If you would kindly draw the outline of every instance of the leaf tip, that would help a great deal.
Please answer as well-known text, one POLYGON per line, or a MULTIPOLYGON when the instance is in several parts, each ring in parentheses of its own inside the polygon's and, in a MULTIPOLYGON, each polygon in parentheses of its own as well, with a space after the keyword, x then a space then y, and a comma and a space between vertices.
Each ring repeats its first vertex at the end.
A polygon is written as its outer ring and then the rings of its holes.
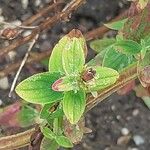
POLYGON ((80 30, 76 29, 74 29, 68 33, 68 35, 70 38, 77 37, 75 38, 79 38, 83 37, 83 36, 80 30))

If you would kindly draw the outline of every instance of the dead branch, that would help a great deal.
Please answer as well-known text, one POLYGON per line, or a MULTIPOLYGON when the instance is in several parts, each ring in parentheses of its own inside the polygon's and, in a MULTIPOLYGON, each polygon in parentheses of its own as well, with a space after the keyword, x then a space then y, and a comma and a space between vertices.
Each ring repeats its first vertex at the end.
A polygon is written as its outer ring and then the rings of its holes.
POLYGON ((82 3, 86 1, 84 0, 74 0, 72 1, 66 6, 64 11, 60 12, 51 18, 47 18, 44 22, 40 24, 37 28, 33 29, 31 34, 25 37, 19 39, 13 42, 8 46, 4 48, 0 49, 0 57, 4 56, 6 54, 11 51, 16 49, 16 48, 21 46, 22 45, 27 43, 31 40, 37 35, 35 34, 38 34, 43 31, 47 29, 49 29, 58 22, 60 21, 64 21, 70 17, 70 16, 73 12, 74 11, 82 4, 84 4, 82 3))
POLYGON ((16 134, 17 135, 14 135, 3 137, 0 138, 0 150, 11 150, 26 146, 27 145, 29 144, 31 135, 32 135, 35 129, 34 128, 29 130, 28 130, 24 132, 16 134))
POLYGON ((10 89, 9 96, 10 98, 12 95, 12 93, 14 89, 18 78, 21 72, 21 71, 25 64, 28 58, 29 54, 31 51, 37 40, 39 36, 39 34, 37 34, 30 44, 28 49, 22 61, 18 70, 12 83, 12 85, 10 89))
MULTIPOLYGON (((110 30, 110 29, 105 26, 100 26, 102 27, 99 27, 93 30, 86 33, 85 36, 86 40, 88 40, 88 41, 93 39, 100 38, 107 32, 110 30)), ((128 10, 124 12, 119 15, 113 19, 112 19, 111 23, 112 22, 122 19, 124 16, 125 18, 125 16, 128 11, 128 10)))
POLYGON ((55 3, 53 3, 53 4, 43 8, 39 10, 37 14, 33 16, 32 16, 23 22, 22 25, 26 26, 31 25, 36 21, 42 17, 43 17, 49 13, 50 11, 54 10, 59 6, 62 4, 64 4, 64 1, 62 0, 60 0, 55 3))
MULTIPOLYGON (((44 59, 50 55, 51 54, 51 50, 48 50, 41 53, 37 53, 34 57, 31 57, 27 60, 26 65, 38 62, 44 59)), ((20 66, 21 62, 21 60, 16 63, 10 64, 5 68, 6 69, 0 70, 0 78, 8 75, 14 71, 20 66)))

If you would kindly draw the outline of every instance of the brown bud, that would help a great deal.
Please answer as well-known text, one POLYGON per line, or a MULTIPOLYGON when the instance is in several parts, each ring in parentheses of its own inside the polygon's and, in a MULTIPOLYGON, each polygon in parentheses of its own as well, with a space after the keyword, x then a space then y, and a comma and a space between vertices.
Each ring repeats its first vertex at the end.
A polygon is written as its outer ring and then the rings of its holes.
POLYGON ((94 78, 94 77, 96 73, 96 71, 91 68, 87 69, 84 73, 83 71, 82 77, 83 81, 87 82, 88 81, 94 78))

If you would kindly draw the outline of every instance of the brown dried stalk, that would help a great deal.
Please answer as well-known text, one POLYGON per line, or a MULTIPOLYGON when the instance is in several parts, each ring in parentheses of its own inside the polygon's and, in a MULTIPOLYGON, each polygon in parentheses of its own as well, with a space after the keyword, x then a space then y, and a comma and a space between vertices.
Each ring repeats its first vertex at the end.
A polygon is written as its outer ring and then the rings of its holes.
POLYGON ((60 0, 55 3, 53 3, 53 4, 43 8, 38 11, 38 13, 33 16, 32 16, 23 22, 22 25, 26 26, 31 25, 36 21, 42 17, 46 16, 50 11, 54 10, 59 6, 62 4, 64 4, 64 0, 60 0))
POLYGON ((85 0, 73 0, 62 10, 64 11, 62 11, 50 18, 48 18, 36 28, 31 31, 33 32, 29 35, 25 37, 19 39, 13 42, 8 46, 4 48, 0 49, 0 57, 4 56, 6 54, 11 51, 16 49, 16 48, 21 46, 22 45, 27 43, 31 40, 37 35, 35 34, 39 34, 43 31, 47 29, 49 29, 58 22, 62 20, 63 20, 63 21, 68 19, 73 11, 75 11, 79 6, 85 2, 85 0))
POLYGON ((3 137, 0 138, 0 150, 13 150, 18 148, 23 147, 29 144, 31 135, 32 135, 35 129, 34 128, 29 130, 28 130, 24 132, 9 136, 3 137))

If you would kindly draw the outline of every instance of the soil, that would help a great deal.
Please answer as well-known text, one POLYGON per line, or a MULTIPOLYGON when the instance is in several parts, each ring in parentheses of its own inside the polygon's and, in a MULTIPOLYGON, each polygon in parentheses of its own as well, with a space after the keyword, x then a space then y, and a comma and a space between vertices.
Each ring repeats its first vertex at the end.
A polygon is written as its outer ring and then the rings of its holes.
MULTIPOLYGON (((145 106, 142 100, 136 97, 134 92, 131 92, 125 96, 121 96, 114 94, 99 104, 91 110, 86 114, 86 126, 94 132, 85 135, 83 139, 81 144, 77 145, 72 149, 77 150, 149 150, 150 144, 150 113, 149 109, 145 106)), ((129 6, 128 2, 124 0, 87 0, 87 3, 83 6, 74 14, 69 22, 58 23, 56 26, 46 32, 43 33, 40 38, 33 51, 34 52, 43 51, 54 46, 54 45, 63 34, 65 34, 74 28, 78 28, 82 31, 85 32, 95 28, 101 25, 105 22, 110 20, 116 16, 122 11, 129 6)), ((5 21, 11 22, 17 20, 23 21, 28 17, 36 13, 38 9, 45 5, 50 1, 46 0, 29 0, 28 6, 24 9, 22 4, 23 0, 0 0, 0 17, 4 17, 5 21), (37 2, 41 2, 39 6, 37 2)), ((39 72, 45 71, 47 68, 40 63, 37 64, 27 65, 23 70, 19 78, 19 82, 32 74, 39 72)), ((9 104, 14 102, 16 98, 14 94, 12 98, 8 98, 9 88, 4 90, 0 89, 0 99, 2 102, 1 107, 9 104)), ((19 48, 15 54, 15 60, 22 58, 26 50, 27 46, 23 46, 19 48)), ((8 63, 12 63, 14 60, 10 59, 10 55, 5 58, 0 58, 0 69, 5 67, 8 63)), ((15 72, 7 77, 8 81, 8 87, 10 86, 14 77, 15 72)), ((88 59, 92 58, 96 54, 90 50, 89 54, 88 59)), ((0 40, 0 47, 7 45, 7 42, 4 42, 4 40, 0 40)), ((109 35, 113 35, 113 31, 106 34, 109 35)))

